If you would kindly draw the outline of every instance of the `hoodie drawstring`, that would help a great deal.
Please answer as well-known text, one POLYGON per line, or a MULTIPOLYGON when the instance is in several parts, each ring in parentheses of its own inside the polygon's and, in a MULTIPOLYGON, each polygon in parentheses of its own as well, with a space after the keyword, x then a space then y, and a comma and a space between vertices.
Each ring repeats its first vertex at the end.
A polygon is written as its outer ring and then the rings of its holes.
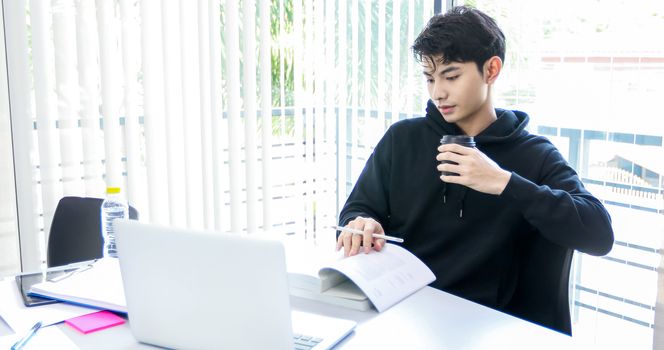
MULTIPOLYGON (((463 212, 465 200, 466 195, 468 191, 468 188, 464 186, 461 186, 461 195, 459 201, 458 199, 459 211, 459 217, 462 218, 463 216, 463 212)), ((443 182, 443 187, 442 191, 443 197, 443 204, 446 204, 446 196, 448 188, 447 182, 443 182)))
POLYGON ((463 217, 463 213, 464 203, 467 192, 467 187, 463 186, 462 189, 462 193, 460 199, 458 200, 459 206, 459 217, 461 218, 463 217))

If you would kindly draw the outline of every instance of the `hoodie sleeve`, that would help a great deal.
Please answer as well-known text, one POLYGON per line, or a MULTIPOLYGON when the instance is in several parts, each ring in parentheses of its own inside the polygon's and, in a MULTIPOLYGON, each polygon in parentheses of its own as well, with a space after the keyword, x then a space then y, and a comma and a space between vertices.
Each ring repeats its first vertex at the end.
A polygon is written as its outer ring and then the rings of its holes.
POLYGON ((544 160, 540 184, 535 183, 513 172, 507 186, 501 195, 509 198, 523 214, 525 219, 539 231, 545 238, 559 245, 597 256, 604 255, 611 250, 614 240, 610 216, 600 201, 586 190, 575 171, 570 167, 562 156, 557 150, 553 149, 544 160))
POLYGON ((359 216, 373 218, 385 227, 389 216, 388 191, 388 187, 390 176, 392 141, 392 128, 390 128, 379 142, 372 153, 339 215, 339 225, 344 226, 350 221, 359 216))

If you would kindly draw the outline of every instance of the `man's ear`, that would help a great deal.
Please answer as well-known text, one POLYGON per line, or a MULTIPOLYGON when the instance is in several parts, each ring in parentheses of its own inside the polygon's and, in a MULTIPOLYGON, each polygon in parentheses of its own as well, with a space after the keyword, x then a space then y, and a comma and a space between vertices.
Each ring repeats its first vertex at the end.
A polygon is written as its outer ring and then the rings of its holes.
POLYGON ((502 60, 497 56, 493 56, 485 62, 483 69, 484 75, 483 75, 485 83, 489 85, 494 84, 500 73, 502 69, 502 60))

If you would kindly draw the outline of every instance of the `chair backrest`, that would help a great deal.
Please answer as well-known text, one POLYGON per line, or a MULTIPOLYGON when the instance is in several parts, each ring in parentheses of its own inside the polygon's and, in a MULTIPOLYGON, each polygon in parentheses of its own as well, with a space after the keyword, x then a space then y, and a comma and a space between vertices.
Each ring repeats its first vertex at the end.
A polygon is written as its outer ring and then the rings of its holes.
MULTIPOLYGON (((82 261, 90 260, 102 257, 103 242, 101 235, 101 227, 100 210, 103 199, 86 197, 62 197, 59 202, 54 214, 48 238, 47 261, 48 266, 59 266, 82 261)), ((129 210, 129 219, 138 220, 138 211, 130 205, 129 210)))
POLYGON ((513 315, 555 330, 568 335, 572 333, 569 305, 569 283, 570 269, 574 250, 557 245, 545 239, 538 234, 533 234, 521 247, 521 256, 519 276, 515 292, 505 311, 513 315))

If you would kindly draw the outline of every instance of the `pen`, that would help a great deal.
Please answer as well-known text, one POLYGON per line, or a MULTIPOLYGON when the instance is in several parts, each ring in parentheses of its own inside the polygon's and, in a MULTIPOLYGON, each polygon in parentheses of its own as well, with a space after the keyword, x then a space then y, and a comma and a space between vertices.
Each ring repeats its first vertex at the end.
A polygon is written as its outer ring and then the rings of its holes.
POLYGON ((43 322, 39 321, 30 329, 26 335, 14 344, 11 348, 11 350, 18 350, 22 348, 34 335, 41 327, 43 322))
MULTIPOLYGON (((391 241, 399 243, 403 243, 405 241, 401 238, 395 237, 382 234, 372 233, 372 237, 376 238, 380 238, 384 239, 388 241, 391 241)), ((364 232, 360 230, 345 227, 337 226, 330 226, 333 228, 337 230, 338 231, 347 232, 355 234, 363 234, 364 232)))
POLYGON ((49 280, 49 282, 58 282, 72 276, 74 274, 88 270, 92 268, 94 263, 96 260, 93 261, 85 265, 81 265, 78 267, 62 275, 54 277, 49 280))
POLYGON ((80 268, 81 266, 85 267, 94 263, 100 259, 93 259, 93 260, 71 263, 66 265, 51 267, 37 271, 28 271, 20 273, 19 275, 30 275, 40 273, 44 273, 48 274, 52 272, 56 272, 70 270, 74 270, 80 268))

